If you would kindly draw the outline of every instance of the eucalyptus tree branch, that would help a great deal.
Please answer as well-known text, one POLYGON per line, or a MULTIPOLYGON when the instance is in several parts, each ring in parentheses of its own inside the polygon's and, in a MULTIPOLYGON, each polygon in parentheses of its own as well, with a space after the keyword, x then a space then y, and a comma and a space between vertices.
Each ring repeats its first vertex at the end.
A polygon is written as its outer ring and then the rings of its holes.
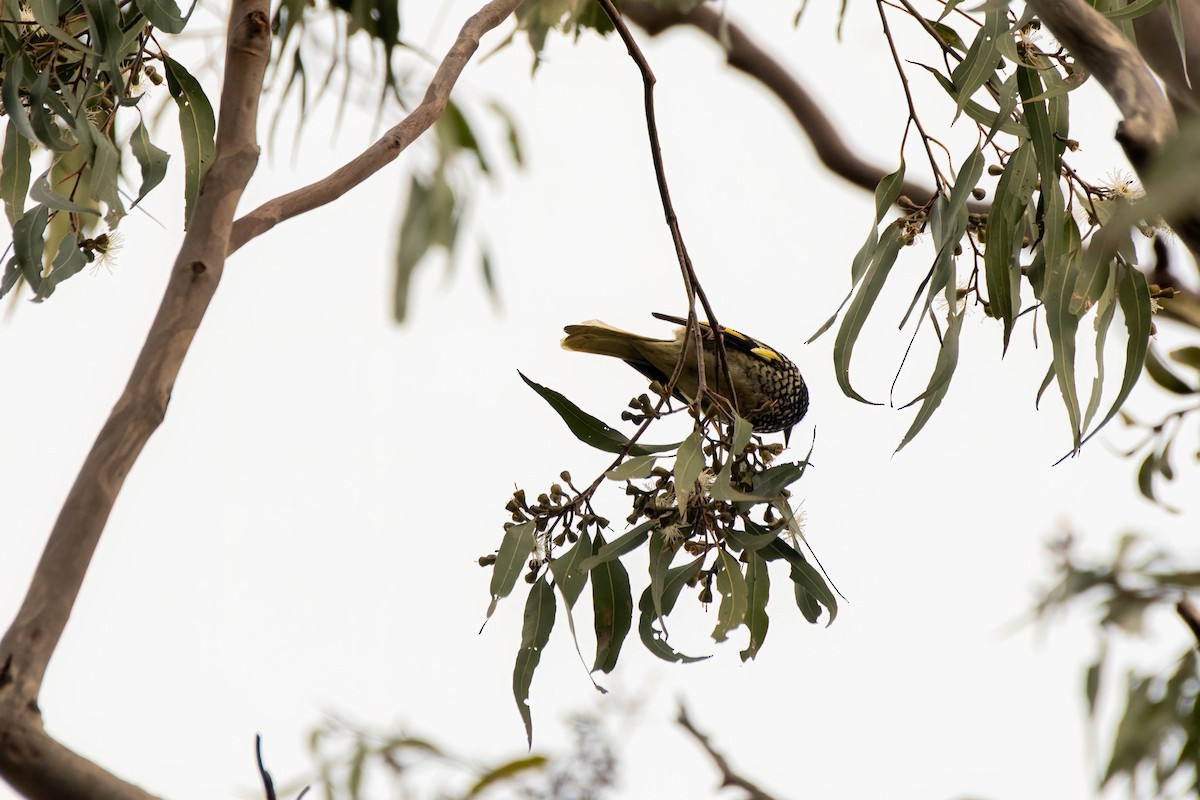
MULTIPOLYGON (((621 13, 653 36, 677 26, 691 26, 704 33, 723 48, 728 65, 757 81, 785 105, 809 139, 821 163, 833 173, 862 188, 872 192, 889 171, 862 159, 843 140, 836 125, 802 84, 777 60, 763 49, 738 25, 707 5, 699 5, 687 12, 658 7, 648 0, 622 0, 621 13)), ((933 195, 933 188, 907 180, 900 192, 920 206, 933 195)), ((991 205, 986 203, 972 202, 967 205, 972 213, 987 213, 991 205)))
POLYGON ((714 748, 707 736, 699 731, 692 723, 685 707, 681 706, 677 719, 678 724, 691 735, 710 756, 721 775, 721 788, 738 788, 746 792, 748 800, 777 800, 775 796, 766 792, 749 780, 734 772, 724 755, 714 748))
POLYGON ((214 161, 206 176, 160 306, 126 386, 91 449, 63 505, 18 613, 0 643, 0 775, 27 798, 54 800, 146 800, 150 795, 64 747, 45 732, 37 702, 47 666, 58 644, 109 515, 125 479, 151 434, 163 421, 174 381, 221 277, 233 215, 243 191, 258 163, 256 132, 258 103, 271 46, 269 1, 265 0, 233 0, 229 21, 225 69, 214 161))
POLYGON ((514 12, 523 0, 491 0, 465 22, 456 40, 436 71, 420 104, 405 118, 359 155, 321 180, 268 201, 234 222, 227 252, 231 254, 247 242, 286 220, 327 204, 339 198, 393 161, 405 149, 440 118, 444 111, 455 83, 478 48, 482 36, 499 25, 514 12))

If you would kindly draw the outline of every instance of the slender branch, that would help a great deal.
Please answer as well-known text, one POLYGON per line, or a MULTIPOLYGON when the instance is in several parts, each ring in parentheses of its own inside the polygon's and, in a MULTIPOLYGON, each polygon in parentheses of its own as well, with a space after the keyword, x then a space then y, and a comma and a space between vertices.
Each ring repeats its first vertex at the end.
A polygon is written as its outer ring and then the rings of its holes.
POLYGON ((382 169, 436 122, 443 113, 457 79, 478 48, 481 37, 510 17, 523 0, 491 0, 464 23, 456 40, 434 74, 422 101, 411 113, 358 156, 321 180, 268 201, 236 221, 229 239, 228 253, 233 253, 247 242, 284 221, 334 201, 382 169))
POLYGON ((739 788, 745 791, 749 800, 776 800, 775 796, 766 792, 749 780, 736 773, 729 764, 727 760, 710 742, 709 738, 698 730, 691 721, 685 707, 681 706, 677 719, 678 724, 686 730, 701 746, 710 756, 721 775, 721 787, 739 788))
POLYGON ((685 245, 666 179, 654 103, 654 87, 656 79, 644 54, 633 37, 621 14, 610 0, 597 0, 614 26, 642 76, 646 125, 654 171, 666 222, 670 231, 683 277, 688 298, 687 332, 681 346, 680 355, 668 392, 672 390, 684 363, 689 342, 695 346, 698 384, 696 401, 700 406, 707 391, 703 352, 703 336, 698 326, 695 311, 695 301, 699 300, 708 320, 715 344, 715 368, 716 380, 715 395, 719 396, 722 379, 729 388, 728 402, 733 411, 737 412, 737 400, 729 370, 723 336, 714 311, 701 285, 685 245))
MULTIPOLYGON (((832 172, 857 186, 872 191, 890 171, 862 159, 843 140, 836 125, 802 84, 777 60, 759 46, 743 28, 709 6, 703 4, 684 12, 657 7, 648 0, 622 0, 622 14, 654 36, 677 26, 690 26, 702 32, 723 48, 730 66, 757 81, 783 103, 807 136, 822 164, 832 172)), ((919 207, 934 195, 933 188, 907 180, 900 191, 919 207)), ((971 201, 967 206, 972 213, 987 213, 991 204, 971 201)))
POLYGON ((925 130, 916 111, 908 79, 894 41, 887 18, 883 3, 877 0, 876 4, 882 27, 906 100, 910 119, 917 129, 928 158, 935 181, 941 187, 948 183, 942 175, 935 158, 930 145, 931 138, 925 130))
POLYGON ((107 520, 123 482, 153 431, 161 424, 178 371, 220 280, 233 215, 245 186, 256 168, 259 150, 255 137, 258 103, 271 44, 268 0, 233 0, 229 22, 225 69, 214 163, 207 174, 160 307, 125 388, 92 447, 64 503, 20 609, 0 643, 0 775, 29 798, 136 798, 142 800, 150 795, 63 747, 44 732, 37 701, 47 666, 59 642, 107 520))

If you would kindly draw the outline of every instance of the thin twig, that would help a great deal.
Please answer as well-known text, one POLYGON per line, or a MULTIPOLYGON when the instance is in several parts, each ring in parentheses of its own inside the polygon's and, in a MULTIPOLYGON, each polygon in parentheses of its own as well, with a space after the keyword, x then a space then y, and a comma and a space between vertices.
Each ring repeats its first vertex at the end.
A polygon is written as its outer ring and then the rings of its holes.
POLYGON ((737 401, 729 371, 722 332, 713 309, 701 285, 685 245, 670 195, 663 162, 654 105, 654 87, 656 80, 648 62, 612 0, 597 0, 614 26, 641 74, 643 82, 646 125, 657 184, 666 221, 672 237, 688 297, 688 333, 685 337, 680 355, 681 363, 689 341, 687 336, 695 336, 698 385, 696 403, 702 405, 703 396, 706 392, 705 368, 703 356, 703 337, 695 317, 695 300, 699 300, 704 310, 714 337, 715 347, 716 394, 720 395, 722 378, 729 388, 729 405, 737 412, 737 401))
MULTIPOLYGON (((720 45, 730 66, 756 81, 783 103, 808 138, 822 164, 833 173, 859 187, 872 191, 890 171, 864 160, 843 141, 838 127, 799 80, 775 58, 767 52, 738 24, 728 19, 724 13, 702 3, 689 11, 661 8, 646 0, 622 0, 622 14, 654 36, 676 26, 691 26, 720 45)), ((909 197, 919 206, 935 194, 929 187, 909 180, 902 187, 901 196, 909 197)), ((971 200, 967 203, 969 212, 985 214, 990 210, 990 203, 971 200)))
POLYGON ((736 773, 729 764, 727 760, 710 742, 709 738, 698 730, 691 721, 685 707, 681 705, 677 719, 678 724, 694 738, 708 754, 721 774, 721 787, 739 788, 746 792, 749 800, 776 800, 775 796, 765 791, 749 780, 736 773))
POLYGON ((897 50, 887 19, 883 3, 876 1, 877 8, 888 45, 899 77, 901 81, 909 112, 909 116, 918 131, 927 154, 936 183, 943 188, 948 183, 942 174, 937 164, 930 145, 931 138, 925 131, 917 113, 907 77, 897 50))

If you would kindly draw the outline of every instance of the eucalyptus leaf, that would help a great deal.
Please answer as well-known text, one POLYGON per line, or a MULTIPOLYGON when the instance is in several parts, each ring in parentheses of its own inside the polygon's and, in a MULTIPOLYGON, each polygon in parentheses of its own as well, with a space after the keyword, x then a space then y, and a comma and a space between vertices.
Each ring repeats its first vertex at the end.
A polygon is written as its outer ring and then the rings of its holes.
MULTIPOLYGON (((618 559, 600 563, 590 574, 593 593, 594 626, 597 645, 596 655, 592 671, 611 672, 615 667, 624 641, 632 625, 633 605, 628 573, 618 559)), ((602 549, 604 543, 601 535, 596 536, 597 549, 602 549)))
POLYGON ((25 199, 29 189, 31 174, 31 150, 29 140, 18 133, 15 120, 10 117, 6 130, 2 153, 0 157, 0 194, 10 226, 23 216, 25 199))
POLYGON ((579 440, 592 447, 607 452, 620 452, 628 447, 628 453, 637 456, 673 450, 679 448, 679 443, 663 445, 646 445, 637 443, 629 447, 627 437, 596 418, 584 412, 562 394, 532 381, 523 374, 518 372, 522 380, 549 404, 566 423, 571 431, 579 440))
POLYGON ((130 140, 130 150, 139 164, 141 175, 141 182, 138 194, 131 204, 131 208, 136 206, 149 192, 159 185, 165 177, 170 156, 167 152, 154 145, 150 140, 148 131, 143 121, 140 121, 130 140))
POLYGON ((216 124, 212 106, 198 81, 180 64, 171 58, 164 56, 163 60, 169 92, 177 105, 184 156, 185 198, 185 221, 190 220, 203 179, 215 155, 215 138, 216 124))
POLYGON ((532 723, 529 697, 533 674, 540 661, 541 654, 547 643, 554 623, 556 605, 552 588, 544 576, 534 583, 526 602, 520 648, 515 662, 512 682, 514 697, 525 726, 528 745, 532 746, 532 723))
POLYGON ((766 609, 769 599, 770 581, 766 561, 752 551, 746 558, 746 571, 745 576, 747 588, 748 605, 745 617, 745 623, 750 635, 748 646, 738 654, 743 662, 754 658, 761 648, 769 629, 769 617, 766 609))

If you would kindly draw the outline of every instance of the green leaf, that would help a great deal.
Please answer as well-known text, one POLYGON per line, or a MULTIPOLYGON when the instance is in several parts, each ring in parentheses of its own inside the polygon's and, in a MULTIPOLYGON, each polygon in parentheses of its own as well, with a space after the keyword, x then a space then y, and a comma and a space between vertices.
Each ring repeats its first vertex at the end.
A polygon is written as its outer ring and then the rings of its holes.
POLYGON ((878 228, 879 223, 897 200, 903 187, 905 171, 905 165, 902 159, 898 170, 884 177, 877 186, 874 193, 876 213, 867 238, 852 261, 851 268, 851 289, 835 312, 805 343, 810 344, 832 326, 838 315, 850 299, 875 255, 879 243, 878 228))
POLYGON ((118 182, 120 175, 120 157, 115 146, 108 136, 89 122, 89 128, 94 150, 91 159, 91 177, 94 196, 104 202, 108 209, 105 219, 107 225, 114 229, 125 214, 125 210, 118 191, 118 182))
POLYGON ((14 256, 6 263, 3 275, 0 279, 0 299, 9 293, 20 279, 22 272, 17 258, 14 256))
POLYGON ((658 456, 652 455, 644 455, 627 459, 617 467, 606 472, 605 476, 612 480, 621 481, 647 478, 651 473, 656 463, 658 456))
POLYGON ((482 173, 487 174, 491 171, 479 144, 478 140, 467 119, 457 104, 450 100, 436 125, 436 133, 440 144, 447 158, 452 157, 457 151, 466 150, 474 155, 482 173))
POLYGON ((1160 359, 1154 348, 1150 348, 1147 352, 1145 363, 1146 372, 1154 382, 1169 392, 1181 395, 1189 395, 1197 393, 1197 389, 1172 372, 1168 366, 1160 359))
MULTIPOLYGON (((593 594, 594 625, 597 644, 596 658, 592 670, 609 673, 615 668, 622 645, 631 627, 633 606, 628 573, 618 559, 601 563, 590 572, 593 594)), ((596 540, 597 547, 602 548, 604 543, 602 538, 598 533, 596 540)))
POLYGON ((42 278, 42 262, 44 246, 44 236, 49 217, 49 209, 46 205, 38 204, 25 213, 13 226, 13 250, 22 275, 36 293, 39 289, 42 278))
POLYGON ((52 115, 45 106, 51 72, 47 70, 40 73, 30 89, 30 102, 31 124, 37 134, 38 140, 48 148, 57 152, 66 152, 73 148, 73 143, 64 138, 52 115))
POLYGON ((513 676, 513 693, 527 733, 527 743, 532 747, 532 724, 529 697, 532 678, 548 640, 554 623, 556 605, 552 588, 544 576, 533 584, 526 603, 520 648, 515 662, 513 676))
POLYGON ((849 370, 853 347, 880 292, 903 244, 900 228, 891 223, 883 232, 878 247, 872 255, 868 269, 846 312, 836 336, 833 351, 835 375, 839 385, 846 396, 868 405, 880 405, 880 403, 868 400, 857 392, 850 384, 849 370))
MULTIPOLYGON (((80 0, 88 19, 92 45, 97 51, 114 87, 118 87, 117 94, 124 95, 124 80, 120 68, 120 55, 123 36, 120 24, 120 11, 117 4, 111 0, 80 0)), ((165 61, 171 60, 164 56, 165 61)))
POLYGON ((184 155, 185 197, 185 221, 190 220, 203 179, 215 155, 215 138, 216 124, 212 107, 201 86, 183 66, 169 57, 163 57, 168 89, 178 108, 180 129, 184 155))
POLYGON ((746 580, 741 570, 741 566, 737 559, 724 548, 719 548, 717 562, 721 567, 715 578, 715 586, 722 599, 719 606, 717 623, 712 633, 714 641, 721 642, 725 641, 729 632, 743 623, 749 604, 749 595, 746 580))
POLYGON ((567 552, 552 560, 550 566, 555 582, 568 608, 572 608, 580 595, 588 580, 588 570, 581 565, 592 553, 592 543, 589 535, 585 529, 579 535, 577 542, 567 552))
POLYGON ((1023 218, 1036 184, 1038 177, 1031 143, 1022 142, 1010 156, 998 183, 987 223, 984 262, 990 307, 993 315, 1004 323, 1003 353, 1006 353, 1020 305, 1020 268, 1019 253, 1023 247, 1024 231, 1023 218))
POLYGON ((549 764, 549 760, 545 756, 534 755, 527 757, 513 760, 493 769, 489 770, 473 785, 465 796, 464 800, 468 800, 479 796, 485 789, 519 775, 541 770, 549 764))
POLYGON ((735 415, 735 419, 731 445, 731 454, 734 456, 740 455, 748 445, 752 436, 753 431, 752 424, 739 415, 735 415))
POLYGON ((1185 81, 1191 86, 1191 80, 1188 71, 1188 61, 1186 50, 1187 33, 1182 18, 1182 14, 1178 0, 1165 0, 1169 10, 1172 28, 1176 38, 1176 42, 1179 50, 1180 62, 1183 66, 1185 81))
POLYGON ((679 548, 677 544, 673 545, 668 543, 666 535, 662 529, 656 529, 652 535, 649 547, 649 563, 650 589, 656 615, 660 622, 663 614, 662 600, 667 572, 673 559, 679 548))
POLYGON ((600 536, 597 536, 595 554, 587 558, 581 563, 580 568, 585 571, 591 571, 601 564, 613 561, 642 545, 648 538, 651 532, 659 524, 659 520, 649 520, 633 528, 610 543, 602 544, 600 536))
POLYGON ((397 268, 393 310, 396 322, 403 322, 406 318, 412 279, 417 267, 434 248, 440 248, 448 253, 452 252, 458 236, 459 207, 455 193, 442 170, 438 170, 430 180, 413 175, 402 221, 396 262, 397 268))
POLYGON ((131 208, 136 206, 149 192, 159 185, 165 177, 170 156, 167 152, 154 145, 150 140, 148 131, 143 121, 140 121, 133 133, 130 142, 131 151, 139 165, 142 179, 138 194, 131 205, 131 208))
MULTIPOLYGON (((1028 138, 1028 131, 1022 124, 1010 117, 1015 106, 1015 98, 1013 94, 1001 93, 1002 105, 997 109, 990 109, 971 99, 962 104, 962 110, 970 119, 990 130, 986 141, 990 141, 996 130, 1023 140, 1028 138)), ((949 79, 935 69, 926 65, 922 65, 936 78, 939 84, 955 102, 961 101, 961 93, 949 79)), ((1007 81, 1001 86, 1011 86, 1007 81)))
POLYGON ((31 141, 39 141, 31 125, 28 113, 20 95, 20 88, 30 86, 30 78, 36 78, 37 72, 28 62, 21 49, 21 45, 15 41, 4 25, 5 49, 4 67, 5 71, 4 79, 0 83, 0 96, 3 100, 5 111, 21 136, 31 141))
POLYGON ((807 598, 811 598, 825 607, 829 612, 830 617, 826 626, 831 625, 836 618, 838 611, 836 598, 819 572, 809 564, 802 554, 782 539, 777 539, 768 546, 759 551, 761 557, 768 561, 783 558, 792 566, 790 577, 796 589, 797 604, 810 622, 815 622, 819 615, 819 608, 816 614, 811 613, 812 607, 808 605, 807 598))
POLYGON ((493 570, 490 586, 491 604, 488 610, 488 618, 492 615, 499 599, 509 595, 526 568, 526 562, 535 545, 535 525, 532 520, 512 526, 505 531, 493 570))
POLYGON ((50 296, 58 284, 80 272, 87 265, 87 260, 79 246, 77 238, 74 234, 69 234, 61 239, 57 252, 51 266, 51 271, 41 281, 37 289, 37 299, 44 299, 50 296))
POLYGON ((674 480, 678 506, 681 519, 686 519, 688 504, 697 480, 704 467, 704 462, 701 439, 699 431, 693 431, 679 447, 674 466, 674 480))
POLYGON ((919 395, 903 407, 906 407, 918 401, 923 401, 914 420, 896 451, 900 451, 917 435, 940 405, 947 392, 956 367, 959 353, 959 340, 965 311, 950 316, 936 363, 927 388, 919 395))
POLYGON ((1082 441, 1087 442, 1116 415, 1132 390, 1142 371, 1149 345, 1150 330, 1152 325, 1150 296, 1146 278, 1139 270, 1126 267, 1118 284, 1118 299, 1124 317, 1127 330, 1127 341, 1125 365, 1121 387, 1112 405, 1104 418, 1082 441))
POLYGON ((744 492, 732 486, 732 461, 728 461, 715 477, 708 490, 709 496, 714 500, 726 502, 750 502, 768 499, 749 493, 744 492))
POLYGON ((661 631, 654 626, 655 622, 671 613, 684 586, 695 580, 704 562, 704 555, 687 564, 668 570, 664 579, 661 601, 662 615, 656 612, 651 587, 645 589, 639 600, 639 634, 645 647, 654 655, 666 661, 676 663, 693 663, 709 657, 707 656, 693 657, 680 653, 667 644, 665 631, 661 631))
POLYGON ((50 208, 72 212, 99 215, 99 211, 93 208, 73 202, 68 198, 56 192, 52 189, 49 181, 51 170, 47 170, 34 180, 29 193, 31 199, 50 208))
POLYGON ((753 477, 754 494, 763 498, 772 499, 779 497, 784 489, 802 477, 807 467, 807 461, 803 462, 780 464, 758 473, 753 477))
POLYGON ((1116 301, 1116 271, 1108 268, 1105 286, 1097 301, 1094 325, 1096 333, 1095 340, 1095 352, 1096 370, 1087 408, 1086 408, 1081 429, 1087 430, 1098 409, 1102 394, 1105 374, 1105 346, 1108 332, 1115 317, 1116 301))
POLYGON ((1169 353, 1169 357, 1178 363, 1199 371, 1200 371, 1200 347, 1194 345, 1190 345, 1173 350, 1169 353))
POLYGON ((746 580, 748 601, 745 622, 750 634, 748 647, 739 654, 743 662, 754 658, 760 649, 768 632, 769 620, 766 608, 769 598, 770 581, 766 561, 751 551, 746 558, 746 580))
POLYGON ((6 130, 2 153, 0 157, 0 198, 3 202, 10 226, 23 216, 25 199, 29 189, 31 173, 31 151, 29 140, 18 132, 15 120, 10 116, 6 130))
POLYGON ((967 102, 975 92, 996 74, 996 66, 999 60, 998 39, 1008 32, 1006 9, 998 6, 994 6, 986 10, 984 24, 978 32, 962 62, 957 65, 950 76, 958 94, 955 117, 962 111, 967 102))
POLYGON ((135 0, 137 8, 150 22, 154 27, 171 34, 177 34, 183 31, 195 7, 194 2, 186 15, 182 14, 174 0, 135 0))
MULTIPOLYGON (((518 372, 523 381, 546 401, 566 423, 573 434, 580 440, 592 447, 607 452, 620 452, 625 449, 629 441, 628 437, 580 409, 562 394, 532 381, 523 374, 518 372)), ((681 444, 653 445, 645 445, 638 443, 628 448, 629 454, 637 456, 673 450, 677 449, 681 444)))
POLYGON ((741 550, 747 553, 753 553, 769 545, 780 536, 778 531, 770 531, 749 521, 743 521, 748 529, 744 531, 736 528, 726 528, 722 531, 732 549, 741 550))

